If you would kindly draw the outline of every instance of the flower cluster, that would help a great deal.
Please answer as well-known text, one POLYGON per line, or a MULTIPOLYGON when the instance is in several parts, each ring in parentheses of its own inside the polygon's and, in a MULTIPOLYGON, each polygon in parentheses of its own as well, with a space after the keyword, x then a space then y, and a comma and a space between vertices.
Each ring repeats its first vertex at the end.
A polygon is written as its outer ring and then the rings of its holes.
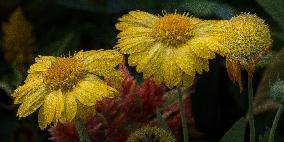
MULTIPOLYGON (((39 126, 42 130, 52 123, 56 125, 49 130, 52 136, 51 140, 64 142, 79 140, 73 120, 77 116, 83 117, 86 129, 92 141, 117 142, 124 142, 132 130, 150 124, 156 125, 155 110, 165 102, 164 96, 166 87, 170 89, 177 87, 187 88, 191 86, 197 73, 201 74, 205 71, 209 71, 209 59, 214 59, 216 53, 226 58, 226 66, 230 78, 238 83, 242 92, 241 70, 246 69, 251 77, 255 69, 255 64, 270 50, 272 42, 268 27, 261 18, 251 14, 242 14, 227 20, 204 20, 189 16, 187 12, 182 14, 174 13, 163 13, 162 17, 141 11, 132 11, 120 18, 115 27, 121 31, 118 35, 118 43, 115 47, 116 50, 81 51, 67 57, 40 56, 35 59, 36 63, 31 66, 24 84, 16 89, 12 95, 15 99, 15 104, 21 104, 16 115, 20 117, 25 117, 39 109, 38 118, 39 126), (130 66, 136 66, 136 70, 143 73, 144 80, 142 84, 138 84, 128 71, 125 64, 121 62, 123 58, 122 54, 128 54, 128 62, 130 66), (120 63, 119 72, 116 67, 120 63)), ((138 141, 148 141, 152 139, 170 142, 174 140, 159 129, 145 128, 129 137, 129 141, 135 141, 139 137, 138 141), (155 136, 147 133, 152 131, 155 136), (142 139, 141 134, 146 135, 142 139)), ((178 104, 174 103, 164 111, 163 115, 171 114, 165 119, 178 139, 182 125, 178 104)), ((188 96, 184 100, 188 126, 192 123, 188 96)))
POLYGON ((214 59, 216 53, 226 57, 226 64, 229 76, 233 81, 237 81, 242 92, 241 73, 241 69, 246 69, 251 76, 254 71, 255 64, 266 54, 270 51, 272 42, 269 29, 262 19, 253 14, 242 14, 229 20, 203 20, 193 17, 189 17, 187 13, 181 14, 176 13, 170 14, 165 13, 163 16, 157 16, 141 11, 132 11, 119 19, 120 23, 116 24, 117 29, 121 31, 118 35, 119 40, 116 47, 122 54, 129 54, 128 62, 132 66, 136 66, 136 70, 143 73, 144 79, 153 76, 157 83, 164 83, 167 87, 172 88, 175 86, 180 87, 189 87, 193 82, 196 72, 201 74, 203 70, 209 71, 208 59, 214 59))

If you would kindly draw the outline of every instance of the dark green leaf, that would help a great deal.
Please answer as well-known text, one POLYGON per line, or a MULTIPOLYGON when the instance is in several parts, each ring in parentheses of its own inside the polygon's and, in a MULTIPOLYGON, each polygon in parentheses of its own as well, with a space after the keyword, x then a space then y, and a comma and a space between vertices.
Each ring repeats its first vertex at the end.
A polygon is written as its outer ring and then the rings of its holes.
POLYGON ((278 23, 282 28, 284 30, 284 1, 282 0, 257 0, 258 3, 264 8, 266 12, 270 14, 270 15, 274 20, 278 22, 278 23))
POLYGON ((215 1, 203 0, 187 0, 186 2, 182 4, 182 8, 183 7, 188 11, 195 15, 200 16, 215 16, 219 17, 223 19, 230 19, 233 15, 234 17, 235 13, 231 7, 225 4, 219 3, 215 1))
POLYGON ((242 118, 238 120, 232 127, 233 128, 230 128, 222 138, 220 141, 221 142, 243 142, 244 140, 245 129, 244 118, 242 118))

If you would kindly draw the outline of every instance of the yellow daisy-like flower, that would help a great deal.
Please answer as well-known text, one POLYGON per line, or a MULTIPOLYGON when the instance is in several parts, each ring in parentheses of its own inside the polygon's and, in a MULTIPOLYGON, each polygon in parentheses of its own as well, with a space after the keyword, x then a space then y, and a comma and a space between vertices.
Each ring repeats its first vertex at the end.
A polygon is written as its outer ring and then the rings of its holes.
POLYGON ((221 42, 224 46, 224 49, 226 53, 226 65, 229 76, 231 80, 238 82, 238 83, 242 92, 241 69, 245 69, 249 74, 251 76, 255 69, 256 63, 265 55, 270 51, 272 45, 272 41, 270 33, 268 26, 264 22, 264 21, 255 15, 249 14, 241 14, 241 15, 234 17, 226 23, 223 29, 222 34, 222 38, 221 42))
POLYGON ((181 14, 176 13, 168 14, 166 13, 162 16, 157 16, 141 11, 133 11, 118 19, 120 22, 116 24, 116 28, 121 31, 118 35, 118 45, 115 46, 122 54, 129 54, 128 62, 132 66, 137 66, 136 68, 138 72, 143 72, 144 79, 153 76, 157 83, 163 83, 171 89, 175 86, 188 87, 193 83, 196 71, 200 74, 204 71, 202 70, 209 71, 208 59, 213 59, 215 56, 214 52, 219 50, 223 47, 212 37, 207 35, 205 30, 201 30, 198 28, 202 21, 202 20, 192 17, 188 17, 187 13, 181 14))
POLYGON ((15 97, 14 104, 21 104, 16 115, 22 117, 28 116, 39 108, 38 118, 39 126, 42 129, 53 122, 55 126, 58 121, 62 122, 71 121, 80 112, 85 111, 79 109, 82 108, 93 107, 96 103, 98 101, 105 97, 111 98, 119 93, 113 88, 107 85, 101 78, 103 76, 107 76, 117 86, 122 78, 120 73, 115 68, 122 60, 122 56, 119 52, 110 50, 103 51, 102 49, 98 51, 85 51, 87 52, 80 51, 72 56, 66 57, 40 56, 36 59, 36 63, 32 65, 28 71, 29 75, 28 75, 24 85, 17 88, 11 96, 15 97))

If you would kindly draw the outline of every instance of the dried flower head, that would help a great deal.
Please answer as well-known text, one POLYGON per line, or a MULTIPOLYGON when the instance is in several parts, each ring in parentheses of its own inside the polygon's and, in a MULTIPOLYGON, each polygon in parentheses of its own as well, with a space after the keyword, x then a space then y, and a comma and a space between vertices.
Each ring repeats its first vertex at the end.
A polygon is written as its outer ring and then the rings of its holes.
POLYGON ((242 14, 235 17, 228 21, 224 28, 223 33, 222 44, 224 45, 224 49, 226 53, 226 64, 228 73, 231 80, 238 82, 238 83, 242 92, 241 70, 244 69, 248 72, 251 77, 255 70, 255 66, 258 61, 265 55, 270 51, 272 45, 272 41, 270 33, 268 26, 264 22, 264 21, 255 15, 249 14, 242 14))
POLYGON ((284 81, 282 80, 278 80, 274 83, 273 83, 270 89, 270 98, 275 101, 280 103, 280 104, 284 105, 284 81))
POLYGON ((215 57, 214 52, 220 50, 221 46, 215 39, 208 36, 204 36, 204 31, 198 29, 198 25, 203 21, 193 17, 188 17, 187 13, 182 14, 174 13, 169 14, 165 13, 161 16, 157 16, 141 11, 132 11, 118 19, 120 22, 116 24, 116 28, 121 31, 118 35, 119 40, 116 47, 122 54, 130 54, 128 60, 129 64, 132 66, 136 66, 137 72, 143 72, 144 79, 153 76, 157 84, 164 83, 168 88, 173 88, 174 86, 189 87, 193 82, 196 72, 200 74, 204 71, 209 71, 208 60, 215 57))
POLYGON ((14 104, 21 104, 16 115, 20 117, 25 117, 37 110, 40 106, 38 117, 39 127, 42 129, 52 122, 55 124, 59 121, 62 122, 70 121, 78 114, 87 110, 86 107, 91 107, 95 105, 97 101, 101 100, 106 97, 110 98, 119 93, 115 89, 107 85, 99 76, 107 76, 116 83, 122 78, 120 73, 113 68, 121 62, 122 57, 118 52, 109 50, 105 51, 100 50, 98 51, 89 51, 85 52, 81 51, 72 56, 66 57, 40 56, 36 59, 36 63, 32 65, 28 71, 29 75, 28 75, 24 85, 17 88, 12 95, 15 99, 14 104))
POLYGON ((12 63, 16 63, 19 67, 20 70, 26 70, 25 67, 26 64, 31 64, 34 58, 35 42, 35 38, 32 33, 33 28, 30 22, 25 18, 21 9, 22 8, 17 8, 12 14, 10 18, 8 23, 3 24, 2 29, 4 34, 3 41, 2 46, 3 44, 5 58, 8 62, 12 63))
POLYGON ((147 127, 143 127, 137 130, 131 134, 130 135, 127 141, 128 142, 175 142, 175 140, 173 136, 167 131, 159 128, 146 126, 147 127))

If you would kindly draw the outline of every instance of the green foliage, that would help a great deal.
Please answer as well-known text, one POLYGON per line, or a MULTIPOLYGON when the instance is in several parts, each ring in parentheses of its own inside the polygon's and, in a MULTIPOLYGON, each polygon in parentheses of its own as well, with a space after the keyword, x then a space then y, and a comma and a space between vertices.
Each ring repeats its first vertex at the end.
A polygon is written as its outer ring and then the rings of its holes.
POLYGON ((221 142, 243 142, 244 140, 245 129, 245 125, 244 118, 242 118, 238 120, 232 127, 233 128, 230 128, 222 138, 220 141, 221 142))
POLYGON ((207 0, 186 0, 182 5, 186 10, 195 15, 204 17, 211 16, 215 16, 224 19, 228 19, 234 16, 235 14, 235 12, 232 7, 228 6, 230 5, 223 4, 219 2, 207 0))
POLYGON ((284 1, 282 0, 257 0, 258 3, 264 8, 266 12, 270 14, 273 19, 278 22, 278 23, 282 28, 284 31, 284 14, 283 16, 284 10, 284 1))
POLYGON ((73 49, 73 50, 77 48, 79 45, 79 39, 76 35, 75 33, 70 31, 70 33, 59 33, 58 37, 54 37, 54 32, 52 32, 47 35, 47 39, 53 40, 52 41, 54 42, 50 42, 49 40, 45 41, 50 43, 49 44, 44 42, 42 46, 43 46, 41 50, 40 55, 48 55, 59 56, 66 55, 70 54, 68 52, 73 49))
POLYGON ((85 127, 84 126, 83 119, 79 117, 78 117, 74 119, 76 120, 75 121, 76 129, 80 139, 80 142, 91 142, 85 127))

